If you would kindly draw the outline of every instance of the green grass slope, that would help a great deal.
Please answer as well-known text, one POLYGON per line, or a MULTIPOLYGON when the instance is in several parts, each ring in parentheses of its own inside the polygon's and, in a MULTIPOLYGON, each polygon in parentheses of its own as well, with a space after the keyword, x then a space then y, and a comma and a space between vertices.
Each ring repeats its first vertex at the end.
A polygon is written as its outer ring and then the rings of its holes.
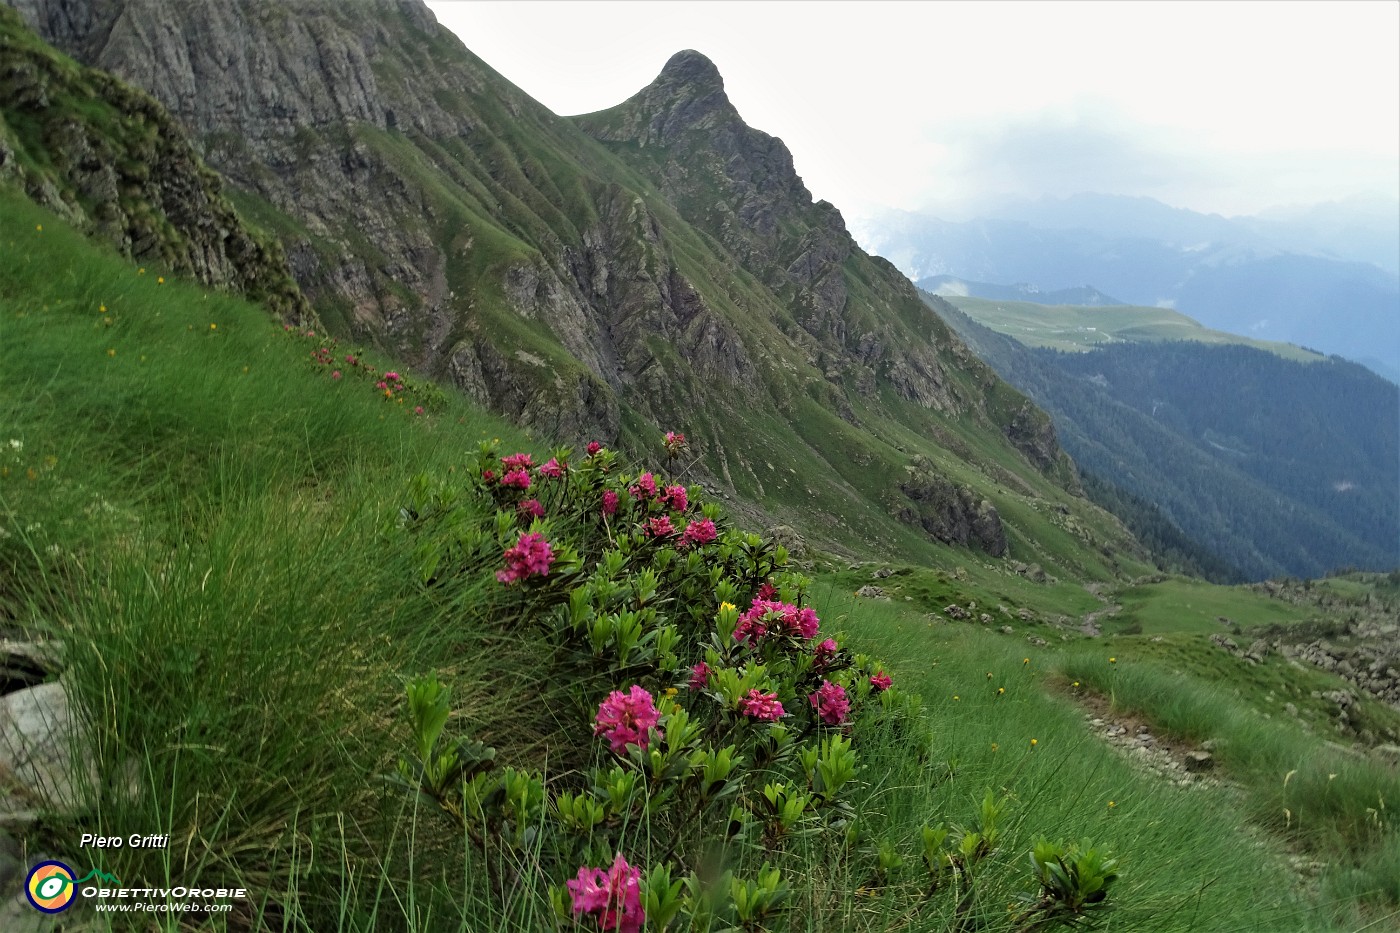
MULTIPOLYGON (((0 214, 0 444, 0 622, 9 634, 57 639, 65 645, 70 689, 85 712, 98 771, 91 806, 36 828, 34 844, 114 873, 126 883, 244 884, 253 896, 232 915, 209 918, 212 929, 471 931, 538 928, 551 922, 547 879, 528 872, 494 892, 472 870, 471 843, 397 788, 376 779, 404 749, 402 680, 433 669, 454 685, 453 728, 471 730, 516 766, 541 767, 588 736, 588 718, 532 627, 547 610, 508 595, 485 566, 446 589, 416 585, 420 560, 398 528, 419 472, 459 483, 471 448, 486 436, 528 446, 509 426, 419 386, 388 399, 360 369, 385 365, 338 346, 333 368, 312 358, 322 343, 271 323, 265 309, 105 256, 52 216, 6 194, 0 214), (75 850, 77 832, 125 833, 170 832, 170 850, 75 850)), ((988 560, 941 573, 902 567, 894 603, 851 598, 853 577, 823 577, 812 590, 824 626, 885 659, 901 688, 921 695, 926 742, 862 733, 856 797, 870 840, 890 853, 882 878, 871 875, 873 848, 834 860, 817 844, 737 856, 743 872, 774 856, 792 887, 792 907, 764 925, 775 930, 943 930, 968 921, 987 931, 1019 930, 1006 906, 1025 882, 1028 849, 1041 834, 1107 843, 1123 862, 1112 925, 1131 930, 1321 930, 1360 925, 1357 900, 1312 900, 1269 841, 1212 791, 1178 788, 1141 773, 1085 731, 1076 705, 1053 688, 1059 648, 1033 649, 976 627, 933 624, 924 613, 944 598, 1013 599, 1041 614, 1082 611, 1099 601, 1068 582, 1033 583, 988 560), (987 790, 1010 800, 1000 845, 979 865, 974 900, 924 894, 918 877, 920 826, 940 822, 968 825, 987 790)), ((1261 775, 1292 766, 1295 748, 1279 742, 1261 775)), ((499 521, 468 501, 461 534, 499 521)), ((1363 794, 1370 777, 1347 771, 1348 801, 1363 794)), ((1082 678, 1109 676, 1097 644, 1082 678)), ((178 929, 175 915, 140 919, 140 928, 178 929)), ((1318 812, 1322 820, 1353 818, 1349 803, 1318 812)))

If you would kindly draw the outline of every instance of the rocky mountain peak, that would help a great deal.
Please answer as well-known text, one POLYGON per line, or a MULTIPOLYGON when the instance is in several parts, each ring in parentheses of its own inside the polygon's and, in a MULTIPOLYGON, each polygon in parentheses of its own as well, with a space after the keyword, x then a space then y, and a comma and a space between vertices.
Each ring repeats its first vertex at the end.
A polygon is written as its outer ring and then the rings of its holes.
POLYGON ((668 83, 672 85, 690 85, 697 91, 706 93, 723 91, 723 79, 714 63, 704 54, 692 49, 686 49, 675 53, 666 63, 654 84, 668 83))
POLYGON ((635 141, 643 145, 671 146, 686 134, 696 131, 712 131, 719 127, 743 122, 725 92, 723 79, 718 69, 708 57, 694 50, 683 50, 672 56, 652 82, 626 101, 601 115, 606 118, 606 136, 611 139, 635 141))

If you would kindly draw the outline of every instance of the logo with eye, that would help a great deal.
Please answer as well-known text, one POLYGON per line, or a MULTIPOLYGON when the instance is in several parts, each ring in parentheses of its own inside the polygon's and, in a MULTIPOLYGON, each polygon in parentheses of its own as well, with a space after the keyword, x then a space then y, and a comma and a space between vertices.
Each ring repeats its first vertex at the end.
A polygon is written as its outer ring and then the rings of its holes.
POLYGON ((25 892, 30 904, 39 911, 51 914, 62 912, 72 905, 75 895, 75 875, 70 867, 60 861, 46 861, 33 866, 26 879, 25 892))

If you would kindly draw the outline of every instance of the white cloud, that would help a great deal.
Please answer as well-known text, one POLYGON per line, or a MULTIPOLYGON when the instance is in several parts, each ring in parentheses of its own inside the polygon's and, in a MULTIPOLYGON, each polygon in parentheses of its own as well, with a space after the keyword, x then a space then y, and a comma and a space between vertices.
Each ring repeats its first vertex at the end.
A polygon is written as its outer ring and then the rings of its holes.
POLYGON ((436 15, 492 66, 558 113, 588 112, 614 105, 649 82, 672 52, 694 47, 716 61, 735 106, 750 124, 785 139, 810 190, 853 215, 878 207, 976 200, 1013 187, 1022 193, 1067 193, 1075 184, 1110 193, 1148 194, 1178 206, 1232 213, 1364 193, 1400 194, 1400 3, 1296 3, 967 3, 497 2, 429 2, 436 15))

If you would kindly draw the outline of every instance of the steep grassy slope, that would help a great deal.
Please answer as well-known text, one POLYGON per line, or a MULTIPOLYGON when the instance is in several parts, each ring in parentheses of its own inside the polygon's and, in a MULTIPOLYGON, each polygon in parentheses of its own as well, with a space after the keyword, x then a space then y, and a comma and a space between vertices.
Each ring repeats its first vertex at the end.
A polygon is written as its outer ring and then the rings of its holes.
MULTIPOLYGON (((149 0, 80 3, 85 19, 48 0, 15 0, 31 21, 66 50, 142 85, 171 108, 231 184, 236 205, 285 244, 293 272, 334 332, 368 341, 525 425, 577 441, 598 437, 641 451, 663 430, 683 430, 692 440, 694 474, 760 522, 792 524, 823 547, 947 558, 969 543, 968 524, 987 524, 986 547, 1094 578, 1141 566, 1141 551, 1118 523, 1082 499, 1046 416, 976 359, 888 265, 857 250, 834 207, 812 203, 780 142, 769 140, 730 167, 746 184, 707 175, 706 190, 681 189, 618 144, 593 139, 594 126, 556 118, 478 60, 416 3, 301 4, 294 18, 272 3, 167 5, 149 0), (736 218, 729 232, 713 210, 736 218), (1063 507, 1078 529, 1054 518, 1063 507)), ((719 113, 735 139, 760 139, 734 115, 712 66, 694 54, 676 57, 645 97, 680 133, 664 157, 683 160, 705 142, 704 119, 719 113)))
MULTIPOLYGON (((455 483, 472 446, 493 434, 527 445, 511 428, 452 398, 419 417, 341 363, 342 379, 310 356, 320 343, 269 323, 265 310, 179 280, 158 280, 98 251, 52 215, 6 193, 0 200, 0 418, 5 426, 0 492, 0 616, 7 633, 61 638, 68 647, 69 683, 91 715, 101 805, 35 830, 34 845, 114 873, 126 883, 247 884, 254 897, 213 929, 466 931, 541 927, 550 914, 546 879, 524 870, 507 890, 490 891, 469 869, 472 843, 378 777, 402 750, 402 678, 436 669, 454 686, 453 726, 496 744, 508 764, 536 768, 591 738, 590 717, 532 632, 537 607, 507 594, 485 567, 452 588, 417 586, 418 555, 403 545, 401 511, 421 470, 455 483), (76 850, 77 832, 127 834, 138 829, 182 840, 169 850, 76 850)), ((791 905, 771 930, 944 930, 973 911, 980 929, 1010 933, 1006 901, 1025 885, 1027 850, 1039 834, 1103 841, 1124 861, 1114 922, 1136 931, 1322 930, 1357 921, 1351 900, 1316 904, 1294 883, 1281 856, 1210 790, 1161 783, 1089 736, 1074 705, 1046 689, 1055 654, 977 627, 932 624, 922 602, 852 600, 844 575, 813 588, 824 626, 845 631, 854 649, 884 654, 902 688, 923 694, 928 745, 864 735, 857 798, 869 839, 838 859, 801 841, 778 853, 733 852, 736 868, 751 873, 762 858, 778 858, 792 887, 791 905), (974 902, 924 891, 918 854, 923 823, 969 823, 988 787, 1011 796, 1001 844, 982 864, 974 902), (872 873, 878 843, 902 859, 880 878, 872 873)), ((989 562, 940 576, 901 566, 885 585, 929 600, 1014 598, 1040 615, 1098 603, 1071 583, 1035 583, 989 562)), ((628 848, 636 859, 666 848, 640 828, 628 848)), ((464 526, 494 526, 496 515, 469 510, 464 526)))
POLYGON ((1286 573, 1312 577, 1351 564, 1386 570, 1396 563, 1397 460, 1394 424, 1400 396, 1393 386, 1352 364, 1332 360, 1301 365, 1244 347, 1202 347, 1189 342, 1117 346, 1087 354, 1065 355, 1028 349, 1012 338, 985 328, 933 296, 927 296, 989 363, 1051 412, 1067 448, 1085 470, 1151 503, 1204 548, 1255 580, 1286 573))

